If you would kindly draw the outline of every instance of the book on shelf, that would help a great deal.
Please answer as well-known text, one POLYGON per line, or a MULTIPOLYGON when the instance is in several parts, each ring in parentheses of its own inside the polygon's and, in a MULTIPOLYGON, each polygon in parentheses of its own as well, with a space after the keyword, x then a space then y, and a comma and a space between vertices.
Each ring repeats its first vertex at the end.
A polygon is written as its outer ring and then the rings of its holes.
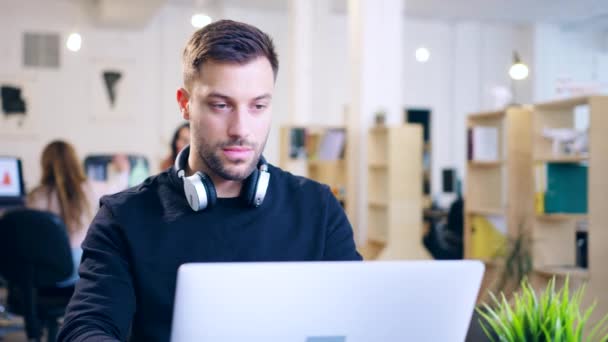
POLYGON ((306 128, 291 128, 290 131, 290 138, 289 136, 290 141, 289 154, 290 158, 294 159, 301 158, 306 158, 306 128))
POLYGON ((491 259, 504 253, 504 249, 507 243, 507 226, 505 217, 500 215, 473 215, 471 219, 471 225, 472 233, 471 238, 472 242, 471 257, 478 259, 491 259))
POLYGON ((546 213, 568 213, 581 214, 587 212, 587 185, 588 165, 569 163, 547 163, 547 180, 546 189, 544 197, 544 208, 546 213))
POLYGON ((468 160, 473 161, 486 161, 490 162, 499 160, 499 153, 498 128, 493 126, 476 126, 469 128, 467 133, 468 137, 467 148, 468 160))
POLYGON ((535 212, 538 214, 545 214, 545 202, 546 180, 546 163, 536 163, 534 167, 535 185, 535 212))
POLYGON ((289 157, 292 159, 303 159, 327 161, 338 160, 343 158, 345 149, 346 133, 344 129, 329 129, 324 132, 316 132, 303 127, 295 127, 290 129, 289 134, 289 157))
POLYGON ((338 160, 342 158, 344 153, 345 141, 346 137, 346 133, 344 129, 329 129, 324 133, 319 145, 318 150, 318 159, 326 161, 338 160))

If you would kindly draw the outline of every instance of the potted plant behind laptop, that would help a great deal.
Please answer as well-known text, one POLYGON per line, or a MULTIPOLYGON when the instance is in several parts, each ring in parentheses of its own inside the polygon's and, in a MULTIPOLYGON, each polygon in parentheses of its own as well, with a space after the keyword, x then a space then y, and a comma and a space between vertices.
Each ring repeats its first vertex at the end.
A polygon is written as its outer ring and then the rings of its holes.
POLYGON ((506 248, 504 249, 505 253, 497 256, 494 260, 498 266, 498 273, 492 288, 488 293, 504 293, 508 299, 513 293, 518 290, 523 280, 527 278, 531 275, 533 270, 532 251, 532 240, 530 231, 526 229, 524 220, 518 226, 518 230, 515 237, 508 239, 506 248))
POLYGON ((564 286, 560 291, 555 290, 555 276, 549 282, 546 287, 538 297, 528 280, 521 281, 521 290, 515 293, 512 301, 508 301, 502 293, 499 299, 491 293, 492 304, 483 304, 476 312, 481 316, 480 323, 486 335, 491 341, 526 342, 551 342, 607 341, 608 336, 605 332, 608 327, 608 315, 604 316, 598 323, 590 327, 587 337, 583 340, 583 335, 587 332, 585 328, 596 304, 581 312, 581 302, 585 291, 583 285, 570 296, 569 278, 566 278, 564 286))

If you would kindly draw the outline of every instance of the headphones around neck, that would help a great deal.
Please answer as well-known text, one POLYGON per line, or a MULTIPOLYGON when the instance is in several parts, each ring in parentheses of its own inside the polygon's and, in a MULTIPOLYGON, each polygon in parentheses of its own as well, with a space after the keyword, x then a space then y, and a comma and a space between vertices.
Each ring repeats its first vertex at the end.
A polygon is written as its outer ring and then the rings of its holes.
MULTIPOLYGON (((187 166, 190 149, 189 144, 177 155, 174 166, 179 178, 182 179, 186 198, 191 208, 195 211, 199 211, 214 206, 217 200, 217 194, 212 181, 207 175, 199 171, 190 176, 186 177, 185 172, 187 166)), ((257 167, 248 178, 244 180, 241 191, 240 196, 248 206, 254 207, 259 207, 263 202, 267 192, 270 178, 270 174, 268 171, 268 166, 263 156, 260 156, 257 167)))

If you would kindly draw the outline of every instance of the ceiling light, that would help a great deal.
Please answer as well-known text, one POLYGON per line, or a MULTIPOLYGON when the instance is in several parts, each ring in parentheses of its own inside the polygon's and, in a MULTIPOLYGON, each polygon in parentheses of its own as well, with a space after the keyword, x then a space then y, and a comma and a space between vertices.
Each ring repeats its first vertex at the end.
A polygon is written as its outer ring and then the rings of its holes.
POLYGON ((430 52, 427 48, 423 47, 419 47, 421 48, 416 49, 415 56, 416 56, 416 60, 421 63, 424 63, 428 61, 430 57, 430 52))
POLYGON ((71 33, 68 38, 66 42, 66 45, 69 50, 75 52, 79 51, 81 47, 82 43, 82 38, 80 34, 78 33, 71 33))
POLYGON ((211 17, 207 15, 201 13, 197 13, 192 16, 191 21, 192 26, 196 28, 201 28, 211 23, 212 21, 211 17))
POLYGON ((512 79, 515 80, 522 80, 527 78, 529 73, 529 69, 528 68, 525 64, 521 62, 520 58, 517 52, 514 52, 513 61, 513 63, 509 70, 509 74, 512 79))

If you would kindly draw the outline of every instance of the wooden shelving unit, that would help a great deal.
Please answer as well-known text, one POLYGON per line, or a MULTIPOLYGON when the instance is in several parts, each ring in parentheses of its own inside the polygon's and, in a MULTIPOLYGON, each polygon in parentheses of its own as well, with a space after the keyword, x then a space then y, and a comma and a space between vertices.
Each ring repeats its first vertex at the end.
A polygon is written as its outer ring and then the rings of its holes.
POLYGON ((420 125, 403 125, 399 126, 382 126, 370 128, 368 139, 368 225, 368 243, 359 249, 366 259, 427 259, 428 255, 422 243, 422 193, 419 188, 422 181, 422 154, 404 152, 406 151, 422 151, 422 129, 420 125))
POLYGON ((540 267, 534 270, 541 276, 554 277, 552 276, 562 277, 569 276, 576 279, 589 280, 590 274, 588 270, 584 268, 576 267, 550 267, 540 267))
POLYGON ((563 156, 549 157, 546 156, 542 157, 537 157, 534 159, 535 163, 572 163, 583 162, 588 160, 588 156, 563 156))
MULTIPOLYGON (((587 212, 562 212, 550 213, 536 212, 533 217, 534 267, 538 276, 563 278, 568 276, 587 283, 586 301, 590 302, 597 299, 597 306, 592 319, 608 313, 608 270, 605 266, 608 255, 608 205, 605 197, 608 192, 608 109, 608 96, 589 96, 550 102, 535 105, 533 115, 533 156, 536 167, 543 167, 549 163, 561 165, 568 164, 586 166, 587 190, 587 212), (544 137, 542 133, 544 128, 576 128, 575 111, 580 106, 585 106, 588 117, 588 152, 583 155, 554 154, 551 140, 544 137), (580 220, 586 222, 588 268, 582 268, 576 261, 577 250, 576 227, 580 220)), ((541 195, 546 182, 545 173, 535 172, 535 188, 541 195)))
POLYGON ((576 219, 580 220, 587 219, 587 215, 585 214, 563 214, 557 213, 555 214, 536 214, 536 219, 539 220, 559 221, 576 219))
POLYGON ((526 107, 512 107, 505 110, 470 114, 468 118, 467 129, 472 129, 478 126, 497 128, 496 160, 475 160, 473 155, 467 163, 467 179, 465 193, 465 258, 474 258, 488 261, 497 257, 508 238, 516 236, 520 225, 524 223, 531 214, 533 206, 531 140, 531 109, 526 107), (489 224, 479 224, 480 220, 489 224), (496 226, 489 223, 502 223, 496 226))
MULTIPOLYGON (((317 126, 311 125, 305 126, 287 125, 281 127, 280 138, 280 155, 279 166, 283 169, 298 175, 301 175, 330 186, 335 196, 342 204, 346 208, 347 197, 349 192, 347 188, 347 160, 345 159, 346 153, 342 153, 336 159, 328 160, 323 160, 319 158, 319 147, 323 142, 325 135, 332 131, 340 131, 344 133, 344 145, 341 150, 345 151, 346 137, 346 128, 342 126, 317 126), (295 132, 301 136, 297 140, 303 140, 298 142, 293 141, 295 132)), ((347 212, 347 216, 351 217, 352 213, 347 212)))
POLYGON ((469 161, 468 164, 469 167, 500 167, 502 166, 504 162, 502 161, 469 161))
POLYGON ((467 136, 469 140, 469 156, 466 168, 464 244, 465 258, 480 259, 487 265, 480 293, 479 300, 483 300, 488 290, 494 286, 502 271, 502 256, 508 245, 508 241, 514 239, 533 213, 533 203, 531 137, 531 109, 527 107, 511 107, 503 110, 470 114, 467 121, 467 136), (473 137, 469 130, 478 127, 496 128, 496 141, 488 145, 496 150, 496 160, 475 160, 472 143, 473 137))
POLYGON ((467 213, 468 213, 472 215, 493 215, 500 216, 504 215, 504 209, 496 208, 490 208, 472 207, 467 209, 467 213))

